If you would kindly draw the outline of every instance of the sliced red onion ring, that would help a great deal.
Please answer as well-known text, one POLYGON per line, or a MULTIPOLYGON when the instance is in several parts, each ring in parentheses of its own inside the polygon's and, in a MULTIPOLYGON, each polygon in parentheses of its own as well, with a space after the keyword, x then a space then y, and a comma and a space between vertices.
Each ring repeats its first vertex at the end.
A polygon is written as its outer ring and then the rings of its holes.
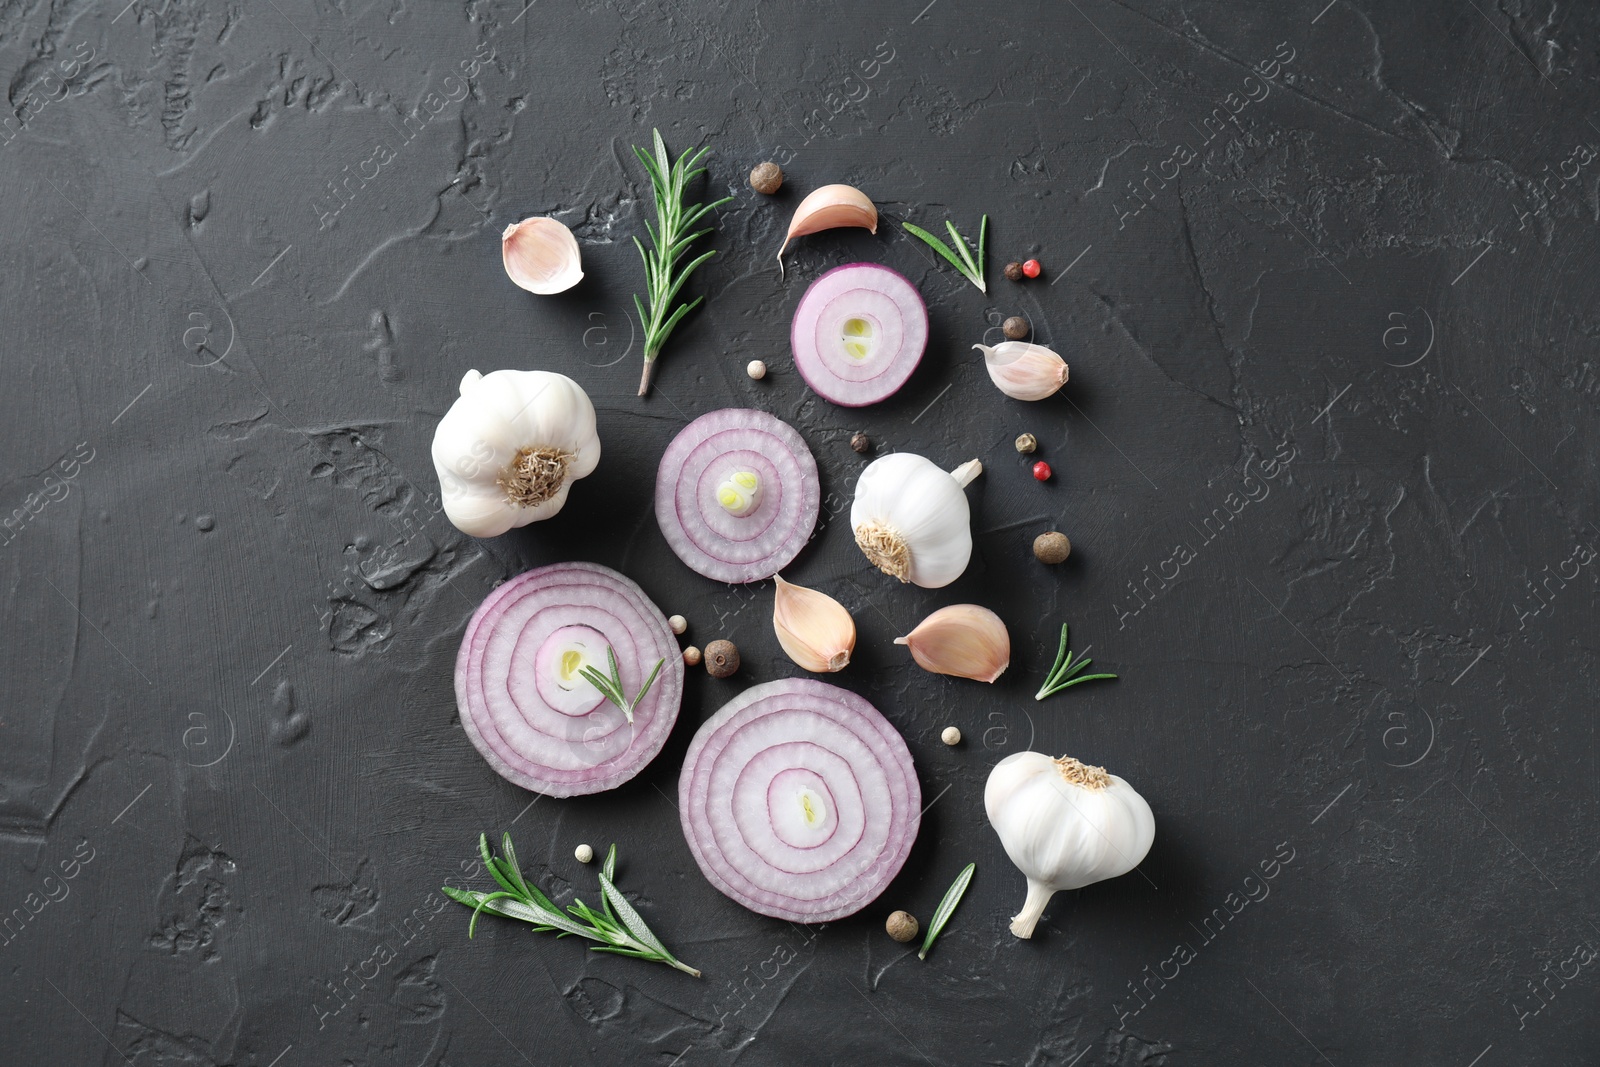
POLYGON ((875 263, 856 263, 835 268, 814 281, 798 303, 791 327, 791 344, 797 370, 817 394, 840 406, 857 407, 879 402, 901 389, 920 362, 928 339, 927 307, 911 282, 893 269, 875 263))
POLYGON ((482 602, 468 624, 456 662, 455 687, 462 723, 471 742, 496 772, 521 787, 560 798, 612 789, 633 777, 660 752, 680 710, 684 668, 677 644, 664 615, 632 580, 609 568, 587 563, 560 563, 529 571, 499 586, 482 602), (635 710, 633 723, 579 674, 585 664, 609 675, 606 647, 614 649, 624 689, 631 698, 661 658, 667 660, 657 680, 635 710))
POLYGON ((815 460, 798 432, 772 415, 753 409, 720 409, 695 419, 668 445, 658 468, 655 501, 657 521, 671 549, 687 566, 707 577, 730 583, 745 583, 769 577, 790 564, 811 535, 820 510, 820 483, 815 460))
POLYGON ((679 784, 680 815, 687 843, 708 880, 729 897, 760 914, 797 922, 826 922, 853 914, 880 895, 904 864, 920 825, 920 788, 905 740, 869 702, 847 690, 811 679, 790 679, 758 684, 732 700, 700 727, 688 750, 679 784))

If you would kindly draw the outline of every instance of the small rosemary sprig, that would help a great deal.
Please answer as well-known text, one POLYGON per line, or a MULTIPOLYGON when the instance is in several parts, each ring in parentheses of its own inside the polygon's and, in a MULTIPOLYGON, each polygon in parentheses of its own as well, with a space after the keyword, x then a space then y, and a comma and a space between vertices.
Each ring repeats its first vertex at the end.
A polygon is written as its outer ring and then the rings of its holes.
POLYGON ((734 199, 730 196, 709 204, 685 205, 686 186, 707 170, 697 165, 710 149, 702 147, 680 156, 676 162, 670 161, 659 130, 653 130, 654 154, 633 146, 651 181, 657 216, 656 224, 645 223, 653 248, 648 252, 636 236, 634 240, 645 265, 649 311, 636 293, 634 299, 644 332, 644 365, 638 396, 647 396, 660 351, 682 317, 703 301, 703 295, 674 309, 671 305, 691 273, 717 253, 708 250, 682 266, 678 261, 694 241, 711 232, 711 226, 694 232, 692 228, 712 210, 734 199))
POLYGON ((969 863, 958 875, 939 904, 929 924, 925 939, 918 954, 920 959, 925 959, 933 943, 940 934, 960 902, 975 872, 975 863, 969 863))
POLYGON ((632 700, 626 698, 618 664, 612 647, 608 644, 607 653, 611 676, 602 675, 594 666, 586 665, 579 672, 581 676, 599 690, 606 699, 622 710, 628 722, 633 723, 635 710, 650 689, 663 667, 665 659, 660 659, 632 700))
POLYGON ((612 844, 599 874, 603 913, 597 913, 577 899, 562 912, 537 886, 528 884, 520 871, 508 832, 502 838, 503 857, 492 856, 485 834, 480 834, 479 850, 484 863, 502 890, 490 893, 442 887, 442 892, 452 900, 475 909, 469 927, 469 938, 473 936, 479 914, 484 911, 533 924, 535 931, 556 931, 559 937, 574 935, 601 943, 590 949, 663 963, 698 978, 702 973, 678 960, 670 953, 613 883, 617 848, 612 844))
POLYGON ((909 222, 901 223, 906 230, 922 240, 953 265, 961 273, 983 292, 987 292, 985 275, 987 215, 982 216, 976 259, 975 261, 966 241, 948 219, 945 225, 952 238, 954 250, 933 234, 909 222))
POLYGON ((1037 701, 1073 685, 1092 680, 1118 678, 1116 674, 1104 673, 1083 675, 1079 673, 1091 663, 1092 659, 1084 658, 1073 661, 1072 653, 1068 650, 1069 626, 1063 623, 1060 645, 1055 663, 1035 697, 1037 701))

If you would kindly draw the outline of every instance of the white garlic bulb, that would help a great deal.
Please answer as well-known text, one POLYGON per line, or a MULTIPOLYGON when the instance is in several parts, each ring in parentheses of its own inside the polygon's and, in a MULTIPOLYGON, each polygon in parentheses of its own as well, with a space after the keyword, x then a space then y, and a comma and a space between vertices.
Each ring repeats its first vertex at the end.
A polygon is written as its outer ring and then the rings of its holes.
POLYGON ((926 458, 908 453, 894 453, 875 460, 860 474, 851 511, 851 524, 858 545, 870 561, 887 575, 927 588, 938 588, 950 584, 964 572, 972 551, 969 507, 963 488, 983 470, 976 458, 948 473, 926 458))
POLYGON ((1074 889, 1127 873, 1140 864, 1153 843, 1155 827, 1152 810, 1142 796, 1122 778, 1069 757, 1054 758, 1032 751, 1012 754, 995 766, 987 781, 984 798, 987 815, 1010 859, 1027 878, 1027 896, 1022 910, 1012 919, 1011 930, 1018 938, 1030 938, 1052 895, 1059 890, 1074 889))
POLYGON ((487 538, 556 515, 564 505, 572 482, 593 472, 600 456, 595 410, 585 391, 570 378, 553 372, 501 370, 484 375, 473 369, 462 378, 459 397, 437 427, 432 449, 444 509, 451 522, 468 535, 487 538))

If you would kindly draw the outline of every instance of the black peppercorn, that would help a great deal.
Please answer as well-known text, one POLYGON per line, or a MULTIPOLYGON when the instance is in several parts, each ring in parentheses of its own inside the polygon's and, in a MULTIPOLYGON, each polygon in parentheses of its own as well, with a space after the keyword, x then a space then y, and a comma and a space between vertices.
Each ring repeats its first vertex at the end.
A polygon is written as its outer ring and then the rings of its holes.
POLYGON ((864 454, 870 451, 872 446, 871 442, 867 435, 863 432, 857 432, 851 438, 850 443, 853 450, 858 453, 864 454))
POLYGON ((1030 329, 1027 320, 1019 316, 1011 316, 1006 319, 1001 327, 1005 337, 1011 340, 1020 340, 1028 336, 1030 329))
POLYGON ((1013 261, 1006 264, 1004 268, 1004 275, 1008 280, 1015 281, 1021 281, 1024 276, 1021 263, 1013 261))

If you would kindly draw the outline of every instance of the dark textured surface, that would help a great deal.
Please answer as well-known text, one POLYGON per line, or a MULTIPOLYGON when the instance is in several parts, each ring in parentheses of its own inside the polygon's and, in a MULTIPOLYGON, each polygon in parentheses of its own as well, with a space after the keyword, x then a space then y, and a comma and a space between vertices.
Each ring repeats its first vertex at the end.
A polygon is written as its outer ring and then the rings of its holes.
POLYGON ((1596 9, 1537 0, 1395 3, 1049 2, 818 5, 362 0, 6 0, 1 5, 3 240, 5 682, 0 757, 4 1062, 138 1065, 797 1064, 1537 1064, 1586 1062, 1596 1041, 1594 614, 1597 221, 1596 9), (668 553, 649 506, 657 456, 687 419, 728 404, 766 408, 802 430, 823 468, 826 521, 788 576, 846 602, 862 631, 856 662, 837 679, 879 706, 909 740, 930 806, 909 864, 881 900, 852 920, 806 930, 749 914, 711 890, 688 855, 672 802, 692 729, 745 684, 795 674, 770 633, 770 588, 727 589, 694 576, 668 553), (690 640, 734 637, 746 668, 726 683, 691 671, 682 718, 663 755, 633 783, 600 798, 537 801, 494 776, 463 739, 450 678, 463 623, 493 584, 529 566, 572 557, 618 567, 691 623, 690 640), (455 533, 437 510, 428 444, 464 370, 506 366, 564 370, 596 398, 606 455, 557 519, 482 545, 455 533), (1006 932, 1024 889, 982 816, 981 786, 996 758, 1029 747, 1102 763, 1136 783, 1157 812, 1157 841, 1140 872, 1057 899, 1032 943, 1006 932), (930 301, 934 341, 909 387, 880 408, 844 412, 804 389, 787 356, 788 316, 808 279, 852 258, 895 265, 930 301), (436 888, 469 868, 476 834, 511 827, 537 878, 564 896, 594 890, 572 847, 617 841, 640 910, 704 981, 486 920, 475 942, 436 888), (902 587, 866 567, 840 514, 864 460, 847 443, 863 427, 884 448, 988 465, 970 492, 978 547, 967 575, 942 592, 902 587), (669 346, 652 398, 636 399, 635 251, 648 193, 629 151, 655 125, 675 150, 709 142, 721 253, 696 280, 709 299, 669 346), (891 641, 934 607, 964 599, 993 605, 1012 628, 1014 665, 994 689, 920 672, 891 641), (568 295, 534 299, 506 282, 495 239, 508 221, 553 211, 579 234, 588 278, 568 295), (1027 406, 995 392, 968 346, 1018 312, 1073 365, 1065 397, 1027 406), (797 196, 831 180, 857 183, 880 203, 884 225, 801 240, 782 283, 771 260, 797 196), (900 231, 901 218, 970 231, 991 214, 988 298, 900 231), (979 874, 942 943, 924 964, 882 932, 890 909, 926 915, 968 860, 979 874), (1061 620, 1119 680, 1031 701, 1061 620), (1072 536, 1070 563, 1045 572, 1028 546, 1051 526, 1072 536), (775 201, 753 195, 742 176, 768 157, 790 176, 775 201), (1037 484, 1010 441, 1033 431, 1057 477, 1037 484), (1031 252, 1045 277, 1018 286, 999 268, 1031 252))

